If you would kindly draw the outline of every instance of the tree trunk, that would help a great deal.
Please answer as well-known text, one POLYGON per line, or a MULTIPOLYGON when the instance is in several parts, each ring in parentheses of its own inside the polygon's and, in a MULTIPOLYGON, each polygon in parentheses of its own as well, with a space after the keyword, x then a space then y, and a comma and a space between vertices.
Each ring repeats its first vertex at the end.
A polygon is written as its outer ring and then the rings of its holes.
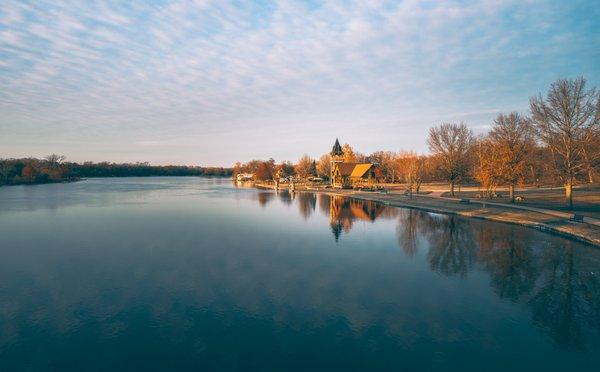
POLYGON ((565 195, 566 199, 569 209, 573 209, 573 199, 572 195, 573 189, 572 191, 573 185, 573 179, 574 178, 570 177, 565 185, 565 195))
POLYGON ((451 181, 450 184, 450 188, 451 196, 455 196, 454 189, 454 181, 451 181))
POLYGON ((515 200, 514 190, 515 192, 515 184, 513 183, 511 183, 509 187, 509 196, 512 204, 515 200))
POLYGON ((584 150, 583 152, 586 170, 587 170, 588 181, 590 184, 594 183, 593 170, 593 168, 588 155, 588 152, 584 150))

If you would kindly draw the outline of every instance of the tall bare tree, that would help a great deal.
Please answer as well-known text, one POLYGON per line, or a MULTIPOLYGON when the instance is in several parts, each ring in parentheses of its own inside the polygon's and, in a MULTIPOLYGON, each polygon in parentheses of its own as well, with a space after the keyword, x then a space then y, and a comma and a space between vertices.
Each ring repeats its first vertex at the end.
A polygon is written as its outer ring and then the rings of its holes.
POLYGON ((428 144, 433 156, 436 157, 439 163, 439 167, 446 180, 450 182, 451 193, 454 197, 454 190, 455 184, 461 180, 467 173, 469 162, 469 151, 473 143, 473 134, 464 123, 456 124, 444 123, 437 127, 431 128, 429 132, 428 144))
POLYGON ((586 80, 582 77, 573 80, 567 79, 560 79, 552 83, 546 97, 539 96, 530 98, 530 106, 533 122, 541 139, 550 149, 553 159, 553 165, 565 186, 565 195, 569 208, 573 208, 573 185, 577 175, 584 169, 586 164, 585 155, 585 140, 589 133, 597 130, 599 123, 598 113, 599 103, 599 97, 595 88, 586 90, 586 80))
POLYGON ((501 177, 509 186, 509 191, 511 202, 514 202, 514 191, 516 183, 523 178, 526 169, 528 157, 534 145, 533 133, 529 122, 515 111, 507 115, 499 114, 495 119, 489 134, 490 141, 494 149, 489 149, 497 155, 497 166, 501 177))
MULTIPOLYGON (((583 141, 583 148, 582 152, 585 165, 585 170, 587 174, 588 183, 594 183, 594 177, 600 166, 600 124, 595 127, 587 131, 583 141)), ((596 109, 596 118, 600 113, 600 109, 596 109)), ((600 99, 599 104, 600 106, 600 99)))

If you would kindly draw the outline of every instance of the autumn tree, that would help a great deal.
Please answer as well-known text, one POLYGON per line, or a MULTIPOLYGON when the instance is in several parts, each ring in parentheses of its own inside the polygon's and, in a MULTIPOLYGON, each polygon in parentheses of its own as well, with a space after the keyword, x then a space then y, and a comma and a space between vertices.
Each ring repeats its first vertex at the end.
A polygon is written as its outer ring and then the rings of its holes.
POLYGON ((450 182, 450 192, 453 197, 455 184, 461 180, 466 174, 469 168, 469 151, 473 143, 473 134, 464 123, 456 124, 445 123, 430 129, 427 143, 432 154, 438 161, 439 170, 446 180, 450 182))
POLYGON ((573 208, 573 185, 578 174, 582 172, 586 165, 585 139, 591 133, 598 130, 599 122, 598 111, 600 106, 598 93, 595 88, 586 90, 586 80, 582 77, 573 80, 567 79, 560 79, 552 83, 544 99, 541 94, 530 99, 530 106, 533 122, 542 141, 550 150, 552 157, 554 169, 565 185, 565 197, 569 208, 573 208))
POLYGON ((295 166, 294 169, 295 169, 295 173, 302 178, 306 178, 310 175, 312 170, 313 160, 309 155, 305 154, 300 158, 298 162, 295 166))
POLYGON ((346 143, 342 146, 343 154, 343 158, 344 162, 351 162, 349 163, 357 162, 357 156, 353 149, 350 145, 346 143))
POLYGON ((489 141, 485 141, 483 151, 489 151, 490 155, 480 154, 489 159, 493 155, 496 161, 490 165, 497 167, 500 178, 509 186, 510 201, 514 203, 514 191, 516 183, 523 178, 526 171, 528 157, 531 153, 534 145, 533 133, 529 122, 515 111, 507 115, 499 114, 494 121, 489 135, 489 141))
POLYGON ((474 165, 473 174, 475 178, 485 190, 485 194, 489 197, 492 195, 501 181, 501 173, 498 165, 500 161, 499 158, 500 157, 496 147, 491 139, 487 136, 477 140, 474 149, 476 159, 474 165))
POLYGON ((319 159, 319 160, 316 165, 317 175, 320 177, 325 178, 329 178, 331 174, 331 155, 327 154, 323 154, 319 159))
POLYGON ((263 161, 259 163, 254 174, 255 179, 258 180, 265 181, 273 179, 275 174, 275 163, 273 159, 268 160, 270 161, 263 161))
POLYGON ((23 167, 23 168, 21 172, 21 177, 24 181, 28 183, 32 183, 36 181, 36 177, 37 177, 39 173, 37 169, 35 168, 33 164, 29 163, 23 167))

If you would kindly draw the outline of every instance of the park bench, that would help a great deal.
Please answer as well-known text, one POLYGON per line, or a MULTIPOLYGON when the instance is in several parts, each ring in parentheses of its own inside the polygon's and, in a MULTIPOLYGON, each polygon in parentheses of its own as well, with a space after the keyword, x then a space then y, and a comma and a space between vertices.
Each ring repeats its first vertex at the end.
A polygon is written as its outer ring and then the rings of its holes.
POLYGON ((583 223, 584 219, 584 216, 579 214, 575 214, 569 219, 572 221, 576 222, 583 223))
POLYGON ((459 203, 464 204, 470 204, 470 200, 468 199, 460 199, 459 203))

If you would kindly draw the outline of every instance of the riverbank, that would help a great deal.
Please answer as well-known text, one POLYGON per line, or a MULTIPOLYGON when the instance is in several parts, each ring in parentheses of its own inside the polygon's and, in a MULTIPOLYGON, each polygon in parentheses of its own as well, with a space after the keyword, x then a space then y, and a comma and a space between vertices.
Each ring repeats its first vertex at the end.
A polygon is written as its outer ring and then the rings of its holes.
MULTIPOLYGON (((564 217, 537 211, 521 209, 492 203, 478 202, 461 202, 461 200, 423 195, 413 195, 412 199, 399 192, 370 192, 313 187, 297 187, 294 192, 309 192, 348 197, 364 200, 380 202, 386 205, 397 207, 420 209, 428 212, 449 214, 519 225, 555 234, 592 245, 600 248, 600 227, 591 224, 574 222, 564 217)), ((257 184, 256 187, 274 189, 274 185, 262 184, 257 184)))

